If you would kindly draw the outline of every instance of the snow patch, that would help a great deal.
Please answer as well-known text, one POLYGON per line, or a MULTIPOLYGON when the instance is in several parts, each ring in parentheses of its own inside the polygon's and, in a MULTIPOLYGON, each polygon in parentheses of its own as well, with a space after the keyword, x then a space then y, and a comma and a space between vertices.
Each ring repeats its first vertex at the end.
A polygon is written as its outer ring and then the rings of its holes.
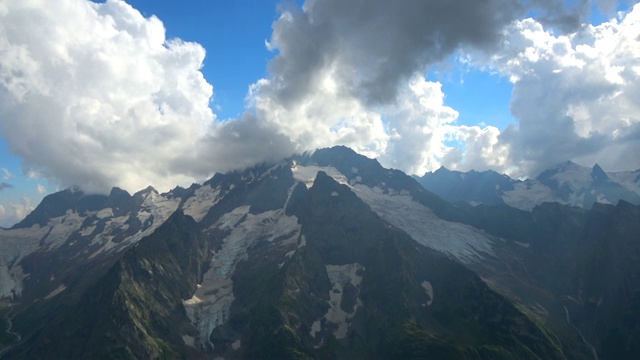
MULTIPOLYGON (((327 322, 337 325, 337 329, 333 333, 336 339, 345 339, 350 325, 350 321, 355 315, 358 307, 363 306, 361 301, 358 296, 352 311, 348 313, 343 310, 340 305, 341 303, 345 285, 350 284, 354 286, 358 289, 362 279, 362 272, 365 268, 357 263, 352 264, 340 265, 326 265, 326 270, 329 278, 332 284, 332 288, 329 293, 330 298, 329 303, 330 307, 324 317, 327 322)), ((311 336, 315 337, 315 333, 311 336)))
POLYGON ((536 206, 545 202, 556 202, 566 204, 566 202, 558 198, 549 187, 537 182, 525 182, 514 184, 514 189, 503 193, 502 198, 506 205, 525 211, 531 211, 536 206))
POLYGON ((235 340, 231 345, 233 350, 239 350, 241 347, 241 340, 239 339, 235 340))
POLYGON ((88 236, 92 234, 95 230, 98 227, 94 225, 91 225, 81 230, 80 235, 84 237, 84 236, 88 236))
POLYGON ((47 295, 45 297, 46 300, 50 299, 61 293, 62 291, 66 290, 66 285, 62 284, 61 285, 47 295))
POLYGON ((591 170, 576 164, 570 163, 566 165, 568 166, 563 166, 562 169, 550 177, 557 182, 559 187, 561 187, 566 184, 571 190, 575 191, 580 189, 589 187, 592 181, 591 170))
POLYGON ((143 202, 143 208, 148 209, 154 217, 154 219, 162 219, 161 223, 165 221, 169 216, 175 212, 180 202, 180 198, 174 198, 170 199, 163 196, 153 191, 147 194, 143 202))
POLYGON ((206 185, 197 189, 192 197, 189 198, 183 205, 183 212, 187 215, 193 217, 196 222, 200 222, 206 215, 211 207, 215 205, 220 200, 220 189, 218 188, 214 190, 210 185, 206 185))
POLYGON ((109 218, 114 216, 113 209, 111 208, 107 208, 100 210, 96 215, 97 218, 101 220, 104 219, 109 218))
POLYGON ((6 299, 13 300, 21 295, 23 288, 23 284, 22 282, 27 276, 20 265, 15 265, 11 267, 4 261, 0 260, 0 299, 6 299))
POLYGON ((191 347, 195 347, 195 338, 191 336, 187 335, 183 335, 182 337, 184 344, 191 347))
POLYGON ((316 334, 317 333, 321 331, 321 324, 320 320, 315 320, 311 327, 310 334, 312 338, 315 338, 316 334))
POLYGON ((249 213, 250 208, 249 204, 245 206, 237 207, 229 213, 223 215, 217 222, 213 227, 217 227, 223 230, 233 229, 242 219, 245 216, 249 213))
POLYGON ((300 249, 306 246, 306 239, 304 235, 302 235, 301 238, 300 242, 297 248, 300 249))
POLYGON ((152 213, 146 210, 142 210, 140 211, 139 211, 136 217, 137 217, 139 221, 143 224, 148 221, 151 217, 152 213))
POLYGON ((613 203, 609 201, 604 194, 598 194, 596 198, 596 200, 598 203, 607 204, 611 204, 613 203))
POLYGON ((43 244, 47 246, 47 250, 52 250, 64 244, 71 234, 81 228, 81 226, 85 218, 69 210, 64 216, 51 219, 47 225, 50 229, 43 244))
POLYGON ((487 237, 479 230, 464 224, 446 221, 436 216, 432 210, 413 200, 410 195, 395 194, 395 195, 384 194, 383 190, 377 187, 371 188, 364 185, 356 185, 353 189, 357 195, 377 213, 381 218, 404 231, 420 244, 452 256, 466 264, 481 259, 486 255, 494 255, 492 240, 487 237))
POLYGON ((429 296, 429 300, 427 301, 426 306, 430 306, 433 302, 434 297, 433 296, 433 288, 430 282, 428 281, 423 281, 421 284, 421 285, 425 290, 428 296, 429 296))

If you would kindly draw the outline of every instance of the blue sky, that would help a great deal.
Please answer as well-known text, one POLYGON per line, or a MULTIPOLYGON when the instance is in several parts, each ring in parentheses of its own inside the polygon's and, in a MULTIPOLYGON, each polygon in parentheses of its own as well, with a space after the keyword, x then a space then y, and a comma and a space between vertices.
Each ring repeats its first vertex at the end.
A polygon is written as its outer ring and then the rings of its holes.
POLYGON ((63 0, 55 6, 43 0, 8 0, 0 8, 0 54, 4 54, 0 77, 0 226, 8 226, 22 217, 47 194, 76 184, 88 192, 107 192, 113 185, 134 192, 150 184, 162 191, 203 181, 217 171, 226 171, 320 147, 342 144, 381 161, 383 165, 419 174, 444 166, 462 171, 491 169, 518 177, 533 176, 546 167, 568 159, 589 167, 598 161, 608 171, 639 169, 640 131, 637 102, 640 48, 637 42, 640 12, 634 1, 522 1, 492 0, 482 4, 469 0, 456 0, 435 8, 429 2, 409 1, 401 5, 375 0, 366 3, 323 0, 288 2, 255 0, 225 1, 116 0, 96 3, 85 0, 63 0))
POLYGON ((266 49, 265 41, 269 39, 271 32, 271 25, 278 17, 278 1, 255 0, 221 1, 200 0, 183 2, 167 0, 141 1, 128 1, 145 16, 155 15, 164 22, 168 38, 180 38, 184 40, 198 42, 208 51, 202 71, 208 81, 215 86, 213 104, 220 118, 239 117, 244 109, 244 100, 249 86, 258 79, 267 76, 267 64, 274 54, 266 49))

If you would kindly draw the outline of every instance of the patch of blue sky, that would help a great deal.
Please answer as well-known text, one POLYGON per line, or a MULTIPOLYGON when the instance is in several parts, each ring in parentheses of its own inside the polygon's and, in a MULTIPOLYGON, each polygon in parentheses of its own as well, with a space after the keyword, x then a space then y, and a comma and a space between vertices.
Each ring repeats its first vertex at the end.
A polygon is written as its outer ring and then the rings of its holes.
POLYGON ((214 94, 211 105, 219 120, 239 117, 245 109, 245 99, 249 86, 261 78, 267 77, 267 63, 275 55, 266 48, 265 41, 269 40, 272 23, 278 18, 277 4, 281 1, 273 0, 241 0, 227 1, 191 0, 187 3, 173 0, 128 0, 127 2, 147 17, 154 15, 162 21, 165 27, 167 39, 179 38, 184 41, 197 42, 205 48, 206 54, 202 71, 205 78, 214 88, 214 94))
POLYGON ((631 9, 632 1, 624 2, 617 2, 614 9, 604 9, 600 8, 597 4, 593 4, 591 10, 591 14, 589 19, 591 24, 595 26, 602 24, 602 23, 610 21, 612 17, 618 17, 615 15, 621 12, 623 13, 627 12, 631 9))
POLYGON ((439 81, 442 85, 442 90, 445 95, 444 104, 460 112, 455 124, 470 126, 483 126, 490 125, 502 130, 516 121, 511 115, 509 107, 513 87, 507 78, 476 68, 457 65, 455 66, 431 70, 427 75, 427 79, 431 81, 439 81))

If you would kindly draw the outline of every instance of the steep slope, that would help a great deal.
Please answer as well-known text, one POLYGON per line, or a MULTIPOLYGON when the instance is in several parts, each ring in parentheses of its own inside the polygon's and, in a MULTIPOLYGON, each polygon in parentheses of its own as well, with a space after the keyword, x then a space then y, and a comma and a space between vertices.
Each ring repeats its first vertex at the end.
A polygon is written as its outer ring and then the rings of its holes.
POLYGON ((466 202, 473 204, 495 205, 504 204, 503 196, 505 192, 514 190, 514 184, 519 183, 505 175, 497 173, 493 171, 482 171, 484 172, 470 171, 465 173, 457 171, 451 171, 443 167, 432 173, 427 173, 420 177, 414 177, 424 188, 438 195, 444 199, 453 203, 466 202))
POLYGON ((591 339, 602 357, 611 359, 636 358, 640 355, 640 243, 638 235, 640 231, 640 207, 621 202, 615 207, 601 205, 595 208, 589 214, 584 244, 580 249, 577 270, 574 280, 577 289, 567 307, 571 314, 573 323, 584 332, 586 338, 591 339))
POLYGON ((344 184, 340 184, 321 170, 309 190, 302 186, 296 187, 288 208, 300 219, 301 231, 297 246, 292 254, 277 258, 258 242, 248 253, 248 261, 240 262, 233 278, 237 300, 232 304, 229 322, 215 330, 211 336, 215 352, 228 358, 280 357, 287 358, 415 358, 428 356, 434 358, 563 358, 562 351, 552 338, 505 299, 488 288, 476 275, 450 259, 416 243, 405 233, 383 221, 344 184))
POLYGON ((640 205, 640 195, 611 180, 598 164, 595 164, 592 169, 588 169, 571 162, 566 162, 543 172, 535 180, 551 189, 556 197, 562 202, 573 206, 577 206, 589 209, 595 203, 599 203, 616 204, 620 199, 640 205))
MULTIPOLYGON (((112 265, 104 276, 86 290, 77 305, 60 312, 48 321, 47 325, 23 340, 21 346, 7 353, 7 358, 121 358, 173 358, 188 354, 183 344, 182 333, 194 332, 182 305, 182 299, 191 295, 205 270, 202 266, 209 255, 209 242, 204 239, 194 221, 178 210, 154 234, 144 239, 112 265)), ((16 331, 25 334, 31 332, 32 314, 22 313, 16 317, 16 331)))
POLYGON ((20 296, 24 303, 48 296, 54 296, 65 290, 72 283, 96 280, 86 272, 95 272, 99 274, 106 269, 101 265, 115 261, 114 255, 136 243, 142 238, 150 234, 176 210, 180 200, 170 194, 160 195, 152 187, 131 195, 115 187, 109 196, 95 195, 86 195, 78 191, 65 190, 45 197, 40 205, 20 223, 10 229, 0 229, 0 298, 14 299, 20 296))

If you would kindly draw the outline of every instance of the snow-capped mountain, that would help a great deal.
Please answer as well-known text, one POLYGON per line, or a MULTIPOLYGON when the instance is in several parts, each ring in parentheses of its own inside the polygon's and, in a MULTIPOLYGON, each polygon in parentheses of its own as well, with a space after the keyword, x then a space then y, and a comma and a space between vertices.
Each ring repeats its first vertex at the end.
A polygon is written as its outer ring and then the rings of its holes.
POLYGON ((180 198, 175 198, 170 194, 162 195, 152 188, 148 188, 137 193, 132 196, 122 190, 114 188, 109 196, 91 195, 86 196, 80 191, 66 190, 47 196, 37 208, 22 221, 10 229, 0 229, 0 297, 11 299, 19 297, 29 298, 38 294, 23 293, 25 286, 30 290, 29 283, 38 284, 37 293, 51 289, 47 296, 53 297, 65 289, 65 276, 77 277, 76 271, 78 267, 91 267, 138 242, 142 238, 150 234, 176 210, 180 202, 180 198))
POLYGON ((334 147, 227 174, 218 174, 205 183, 160 194, 150 187, 132 196, 115 188, 109 196, 86 195, 70 190, 48 196, 23 222, 8 230, 0 230, 0 269, 3 299, 0 313, 7 321, 0 342, 0 355, 9 358, 311 358, 585 358, 597 355, 634 355, 639 332, 634 332, 634 323, 620 323, 620 319, 637 313, 638 283, 640 208, 622 201, 616 206, 599 204, 588 210, 547 203, 528 212, 501 205, 486 208, 451 205, 399 170, 391 170, 344 147, 334 147), (624 336, 626 347, 614 342, 624 336))
POLYGON ((590 209, 594 203, 616 204, 620 199, 635 204, 640 204, 640 171, 607 173, 597 164, 590 169, 568 161, 544 171, 534 179, 520 180, 512 179, 505 175, 490 171, 479 172, 473 171, 465 173, 441 168, 434 172, 428 172, 424 176, 416 178, 424 187, 450 202, 489 205, 505 204, 523 210, 530 211, 536 206, 546 202, 555 202, 590 209))

